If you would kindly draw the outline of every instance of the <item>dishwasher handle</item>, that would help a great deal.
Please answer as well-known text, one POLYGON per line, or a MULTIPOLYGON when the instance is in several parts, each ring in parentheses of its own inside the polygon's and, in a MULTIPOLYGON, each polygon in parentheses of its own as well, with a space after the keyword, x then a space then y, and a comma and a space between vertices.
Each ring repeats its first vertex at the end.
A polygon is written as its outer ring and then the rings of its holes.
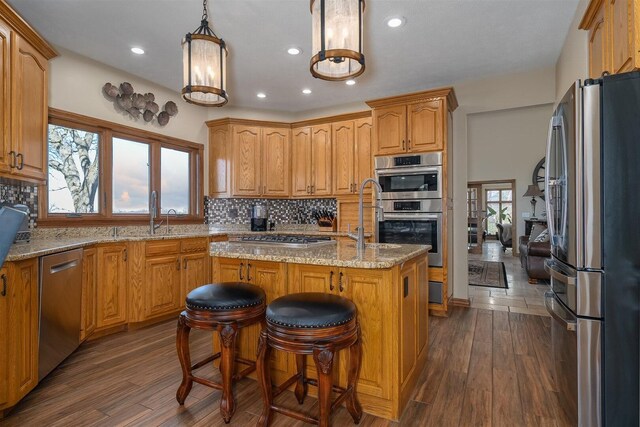
POLYGON ((77 267, 79 261, 76 259, 53 266, 50 267, 50 269, 49 273, 51 274, 55 274, 72 268, 77 267))

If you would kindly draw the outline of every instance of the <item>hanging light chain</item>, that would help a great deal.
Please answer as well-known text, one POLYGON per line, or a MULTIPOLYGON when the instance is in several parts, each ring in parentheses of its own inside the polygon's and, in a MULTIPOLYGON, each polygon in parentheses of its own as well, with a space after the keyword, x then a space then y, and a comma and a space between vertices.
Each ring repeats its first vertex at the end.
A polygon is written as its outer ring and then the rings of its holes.
POLYGON ((208 0, 203 0, 203 13, 202 18, 201 20, 205 22, 208 21, 207 1, 208 0))

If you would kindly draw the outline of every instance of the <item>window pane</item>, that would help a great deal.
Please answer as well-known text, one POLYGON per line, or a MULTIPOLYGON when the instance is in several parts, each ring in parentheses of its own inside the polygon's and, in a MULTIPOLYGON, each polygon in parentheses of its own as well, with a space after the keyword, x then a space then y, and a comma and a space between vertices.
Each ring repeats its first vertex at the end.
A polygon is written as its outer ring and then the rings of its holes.
POLYGON ((499 218, 500 214, 500 203, 487 203, 487 213, 488 217, 487 224, 487 229, 488 233, 493 234, 497 233, 497 228, 495 224, 500 222, 498 218, 499 218))
POLYGON ((502 190, 501 193, 501 199, 504 201, 511 201, 512 199, 512 190, 502 190))
POLYGON ((512 203, 508 202, 510 203, 503 203, 502 206, 503 215, 501 223, 512 223, 513 219, 512 214, 512 203))
POLYGON ((150 179, 149 166, 149 145, 114 137, 112 150, 113 164, 113 214, 128 213, 149 214, 149 183, 150 179))
POLYGON ((487 201, 498 201, 499 199, 500 191, 498 190, 488 190, 487 193, 487 201))
POLYGON ((179 214, 189 214, 190 184, 190 153, 162 147, 161 150, 161 198, 162 200, 161 213, 167 213, 168 210, 173 209, 179 214))
POLYGON ((50 124, 48 128, 48 213, 97 213, 99 209, 99 163, 98 155, 99 149, 99 135, 96 133, 50 124))

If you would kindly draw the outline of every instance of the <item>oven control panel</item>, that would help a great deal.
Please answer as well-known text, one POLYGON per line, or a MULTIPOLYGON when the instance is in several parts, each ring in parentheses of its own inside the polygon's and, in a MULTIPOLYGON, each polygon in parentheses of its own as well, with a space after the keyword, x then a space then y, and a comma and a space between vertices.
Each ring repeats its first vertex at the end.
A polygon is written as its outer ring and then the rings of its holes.
POLYGON ((397 202, 393 202, 393 210, 396 211, 420 211, 421 209, 421 202, 419 201, 401 201, 397 202))
POLYGON ((413 156, 409 156, 395 157, 393 158, 394 162, 394 166, 406 166, 421 165, 421 157, 420 155, 417 155, 413 156))

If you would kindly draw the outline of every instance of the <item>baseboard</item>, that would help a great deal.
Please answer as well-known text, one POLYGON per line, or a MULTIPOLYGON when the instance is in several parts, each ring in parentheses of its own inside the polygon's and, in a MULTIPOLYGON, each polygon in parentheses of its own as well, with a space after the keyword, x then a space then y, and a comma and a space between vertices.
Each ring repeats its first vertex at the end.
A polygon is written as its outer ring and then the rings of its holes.
POLYGON ((467 298, 451 298, 450 303, 453 306, 466 307, 470 307, 470 300, 467 298))

